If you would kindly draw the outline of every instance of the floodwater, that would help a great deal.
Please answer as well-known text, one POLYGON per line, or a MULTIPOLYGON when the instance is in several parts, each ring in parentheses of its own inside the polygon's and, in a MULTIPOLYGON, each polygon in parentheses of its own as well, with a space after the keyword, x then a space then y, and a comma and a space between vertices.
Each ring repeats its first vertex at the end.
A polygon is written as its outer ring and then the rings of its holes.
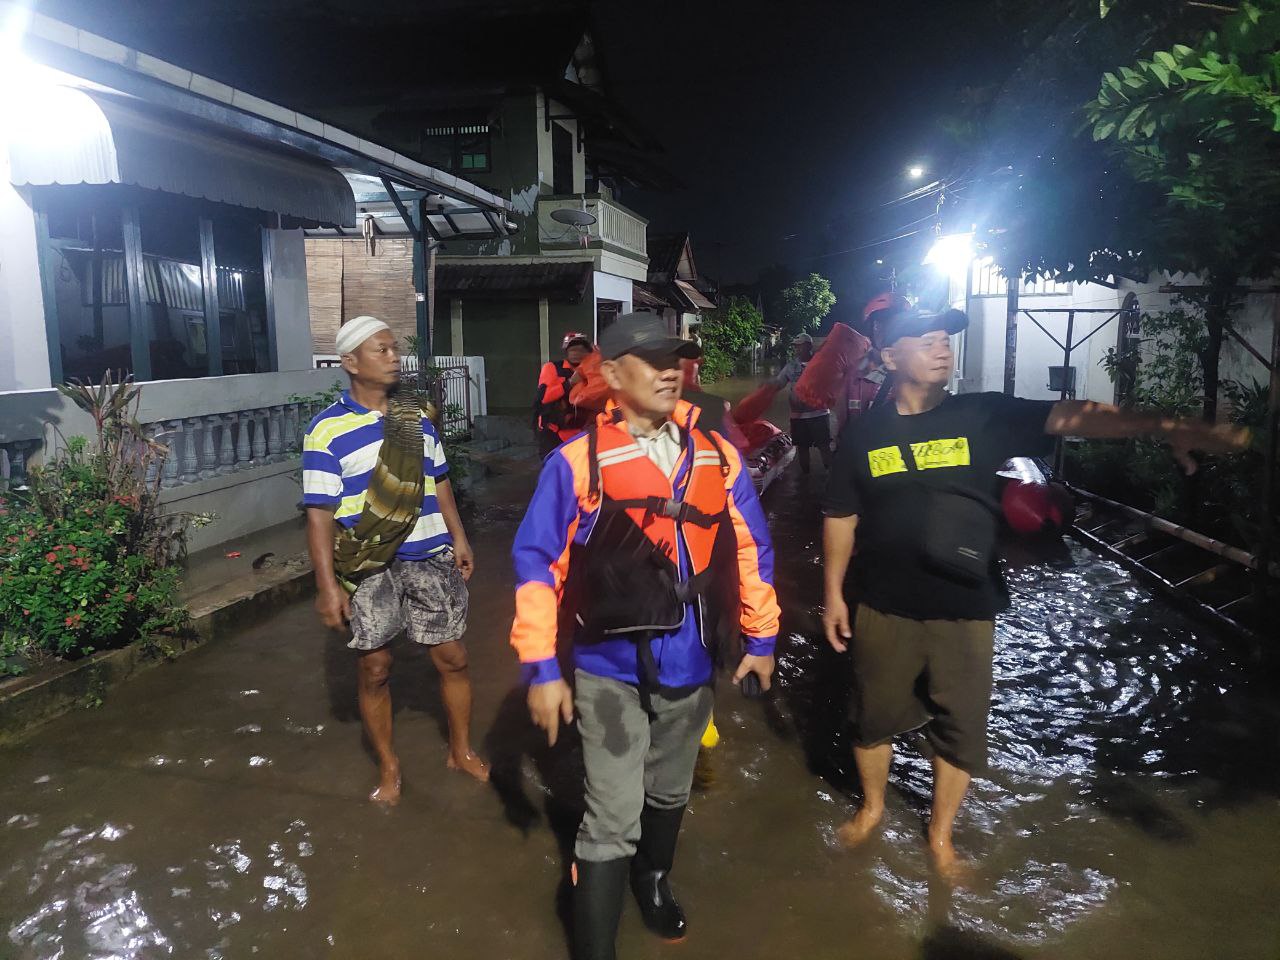
MULTIPOLYGON (((833 833, 857 801, 847 731, 848 665, 819 638, 820 595, 817 503, 792 471, 765 499, 776 536, 785 619, 777 696, 749 702, 726 682, 716 692, 721 744, 702 759, 673 879, 689 914, 692 936, 675 949, 652 940, 628 906, 618 952, 625 958, 1080 958, 1277 958, 1280 941, 1280 728, 1274 651, 1260 656, 1169 609, 1121 569, 1069 544, 1024 559, 1011 578, 1017 603, 999 625, 991 777, 977 782, 958 822, 957 843, 979 863, 973 885, 955 891, 931 879, 922 844, 928 768, 907 744, 897 756, 884 834, 856 854, 838 849, 833 833)), ((364 799, 374 780, 356 712, 352 656, 303 604, 119 687, 102 707, 65 716, 0 756, 0 958, 429 958, 541 960, 566 956, 562 910, 567 851, 581 810, 580 761, 571 736, 548 752, 527 723, 516 667, 505 643, 513 603, 506 552, 525 497, 517 491, 473 522, 479 567, 470 630, 476 738, 495 765, 494 784, 484 787, 446 769, 437 682, 422 652, 401 644, 393 681, 405 798, 395 810, 374 809, 364 799)))

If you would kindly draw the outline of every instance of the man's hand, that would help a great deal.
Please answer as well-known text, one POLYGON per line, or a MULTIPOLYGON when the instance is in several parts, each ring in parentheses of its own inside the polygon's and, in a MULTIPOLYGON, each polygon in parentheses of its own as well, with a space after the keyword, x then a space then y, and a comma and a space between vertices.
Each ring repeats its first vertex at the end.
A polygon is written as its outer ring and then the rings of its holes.
POLYGON ((320 589, 315 604, 316 609, 325 626, 336 631, 346 632, 351 616, 350 597, 346 590, 337 584, 320 589))
POLYGON ((1199 465, 1191 455, 1193 451, 1209 454, 1222 454, 1238 452, 1248 448, 1252 436, 1249 428, 1231 424, 1214 424, 1183 420, 1167 433, 1167 439, 1174 457, 1188 475, 1194 474, 1199 465))
POLYGON ((562 678, 544 683, 531 685, 528 692, 527 701, 533 723, 547 732, 549 746, 554 746, 557 739, 561 719, 567 725, 573 721, 573 708, 572 693, 567 683, 562 678))
POLYGON ((738 684, 750 673, 754 673, 758 677, 762 691, 767 691, 771 685, 771 678, 775 668, 775 658, 772 654, 764 656, 745 654, 742 658, 733 678, 733 683, 738 684))
POLYGON ((455 540, 453 550, 455 566, 465 581, 469 581, 475 569, 474 556, 469 541, 464 540, 455 540))
POLYGON ((849 612, 847 604, 842 596, 828 597, 823 616, 823 622, 826 638, 830 645, 838 652, 843 653, 849 648, 847 642, 852 636, 849 619, 849 612))

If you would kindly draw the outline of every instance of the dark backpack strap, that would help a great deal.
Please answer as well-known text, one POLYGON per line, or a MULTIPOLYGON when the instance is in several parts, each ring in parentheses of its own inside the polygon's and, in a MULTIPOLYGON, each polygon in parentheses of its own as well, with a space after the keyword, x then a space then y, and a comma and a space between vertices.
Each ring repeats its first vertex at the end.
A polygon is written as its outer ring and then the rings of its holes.
POLYGON ((600 499, 600 481, 598 457, 598 435, 597 424, 593 422, 588 428, 588 450, 589 500, 597 503, 600 499))

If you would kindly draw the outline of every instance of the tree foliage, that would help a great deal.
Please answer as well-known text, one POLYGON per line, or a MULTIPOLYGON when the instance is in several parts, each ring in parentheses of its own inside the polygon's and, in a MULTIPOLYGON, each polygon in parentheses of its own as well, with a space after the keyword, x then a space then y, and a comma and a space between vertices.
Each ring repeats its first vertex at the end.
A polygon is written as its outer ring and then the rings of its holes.
POLYGON ((784 335, 784 342, 788 342, 800 333, 814 333, 836 302, 836 296, 832 293, 830 282, 819 274, 811 273, 808 277, 798 280, 782 291, 779 323, 784 335))
POLYGON ((1241 2, 1238 12, 1193 46, 1178 44, 1104 74, 1095 98, 1085 108, 1094 140, 1108 144, 1136 181, 1157 187, 1164 200, 1141 225, 1146 255, 1164 270, 1196 272, 1211 282, 1231 286, 1241 277, 1266 277, 1275 269, 1280 251, 1280 49, 1280 2, 1241 2))
POLYGON ((719 308, 704 315, 700 333, 704 353, 701 369, 702 377, 707 383, 731 375, 761 339, 763 327, 763 316, 749 300, 734 296, 719 308))

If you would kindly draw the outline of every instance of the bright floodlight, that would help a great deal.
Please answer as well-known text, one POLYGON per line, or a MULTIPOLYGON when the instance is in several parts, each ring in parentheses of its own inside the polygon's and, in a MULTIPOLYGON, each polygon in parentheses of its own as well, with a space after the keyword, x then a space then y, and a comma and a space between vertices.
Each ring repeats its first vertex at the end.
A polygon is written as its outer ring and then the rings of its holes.
POLYGON ((924 265, 929 265, 949 274, 962 273, 968 266, 974 256, 971 232, 938 237, 923 261, 924 265))
POLYGON ((921 165, 916 164, 909 167, 907 171, 909 178, 918 180, 923 177, 925 173, 925 168, 921 165))

